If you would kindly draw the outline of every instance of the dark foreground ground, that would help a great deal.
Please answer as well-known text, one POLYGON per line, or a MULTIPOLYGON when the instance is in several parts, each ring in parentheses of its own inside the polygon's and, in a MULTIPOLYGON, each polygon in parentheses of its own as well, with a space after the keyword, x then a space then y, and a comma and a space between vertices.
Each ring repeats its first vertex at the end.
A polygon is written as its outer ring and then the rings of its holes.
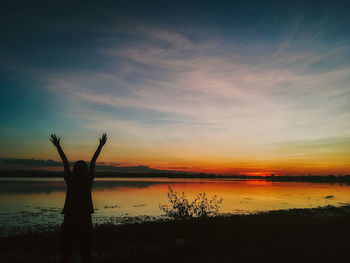
MULTIPOLYGON (((96 226, 94 232, 93 253, 93 262, 212 262, 350 262, 350 206, 337 208, 331 207, 312 209, 297 209, 285 211, 277 211, 257 215, 220 217, 196 220, 188 222, 177 222, 161 221, 117 226, 109 224, 96 226)), ((59 262, 59 233, 57 229, 50 232, 38 233, 28 232, 9 237, 0 237, 0 262, 59 262)), ((79 262, 77 254, 72 262, 79 262)))

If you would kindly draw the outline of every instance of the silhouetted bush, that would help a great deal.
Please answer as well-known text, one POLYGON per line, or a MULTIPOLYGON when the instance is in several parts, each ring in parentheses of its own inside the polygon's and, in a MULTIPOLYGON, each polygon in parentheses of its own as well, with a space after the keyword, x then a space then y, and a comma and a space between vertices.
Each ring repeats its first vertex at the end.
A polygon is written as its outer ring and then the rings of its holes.
POLYGON ((219 209, 223 201, 223 197, 218 199, 216 195, 209 199, 207 198, 206 193, 202 193, 198 194, 196 198, 191 202, 185 196, 184 191, 180 196, 168 185, 169 190, 168 194, 168 199, 170 203, 170 206, 160 206, 160 209, 164 211, 166 216, 172 219, 177 220, 188 220, 194 218, 202 218, 210 216, 214 216, 219 214, 219 209))

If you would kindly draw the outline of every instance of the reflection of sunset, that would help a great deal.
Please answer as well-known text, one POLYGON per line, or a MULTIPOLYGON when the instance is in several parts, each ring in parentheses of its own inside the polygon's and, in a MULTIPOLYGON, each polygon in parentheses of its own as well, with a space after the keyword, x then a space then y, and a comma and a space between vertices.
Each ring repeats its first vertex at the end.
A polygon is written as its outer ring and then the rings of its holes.
POLYGON ((167 204, 167 199, 168 185, 171 185, 175 192, 181 194, 183 191, 190 200, 200 193, 205 192, 209 198, 215 195, 224 198, 222 209, 223 212, 231 212, 237 209, 248 211, 256 211, 297 207, 306 207, 343 202, 345 203, 349 201, 350 191, 348 186, 322 184, 296 183, 290 182, 286 183, 274 182, 267 182, 263 180, 229 180, 225 181, 213 180, 200 180, 182 179, 172 181, 165 179, 161 179, 157 183, 144 188, 135 188, 129 187, 99 191, 95 190, 93 194, 97 204, 101 207, 103 202, 107 202, 110 204, 123 204, 120 209, 115 210, 119 213, 125 211, 122 207, 126 206, 136 211, 132 204, 147 204, 147 209, 145 206, 143 211, 149 211, 152 213, 159 214, 158 207, 159 204, 167 204), (336 191, 336 199, 327 201, 324 197, 336 191))
POLYGON ((273 183, 268 181, 262 180, 247 180, 245 183, 248 185, 256 185, 265 186, 270 185, 273 183))
MULTIPOLYGON (((205 193, 209 199, 215 196, 224 198, 220 211, 224 213, 245 213, 281 209, 317 207, 327 205, 338 205, 350 202, 350 185, 290 182, 275 182, 260 180, 205 179, 189 179, 145 178, 141 179, 133 178, 121 178, 119 179, 95 179, 92 195, 95 210, 95 217, 151 215, 158 216, 162 214, 159 206, 169 204, 167 198, 168 186, 171 186, 173 190, 179 194, 183 192, 190 201, 200 193, 205 193)), ((59 213, 63 206, 66 186, 63 180, 44 181, 48 179, 38 179, 34 181, 10 181, 0 184, 1 201, 0 206, 1 211, 10 215, 17 212, 24 211, 37 213, 42 208, 57 208, 59 213)))

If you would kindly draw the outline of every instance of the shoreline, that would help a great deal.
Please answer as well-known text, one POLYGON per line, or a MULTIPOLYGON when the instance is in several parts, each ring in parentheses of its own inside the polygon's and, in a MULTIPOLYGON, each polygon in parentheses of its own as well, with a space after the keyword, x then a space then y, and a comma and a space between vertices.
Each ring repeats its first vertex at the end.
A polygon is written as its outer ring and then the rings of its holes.
MULTIPOLYGON (((260 180, 268 182, 295 182, 318 183, 327 183, 332 184, 336 183, 343 184, 350 184, 350 175, 341 175, 337 176, 331 175, 323 175, 325 176, 317 175, 291 176, 288 175, 284 176, 276 176, 272 175, 268 176, 258 176, 236 175, 226 175, 204 174, 200 174, 164 173, 124 173, 97 172, 95 179, 110 179, 116 178, 133 179, 209 179, 223 180, 228 179, 235 180, 233 179, 242 180, 260 180)), ((52 179, 63 178, 63 172, 32 171, 0 171, 0 179, 14 179, 18 178, 39 179, 52 179)))
MULTIPOLYGON (((218 262, 236 261, 241 262, 256 262, 262 260, 278 262, 327 262, 327 256, 334 262, 347 262, 347 248, 350 235, 350 205, 338 207, 331 206, 314 208, 279 210, 248 215, 230 215, 186 221, 179 221, 159 220, 141 223, 132 223, 120 225, 106 224, 95 225, 92 254, 95 262, 218 262)), ((59 262, 59 228, 55 227, 52 231, 40 232, 30 231, 7 237, 0 238, 0 257, 6 262, 59 262)))

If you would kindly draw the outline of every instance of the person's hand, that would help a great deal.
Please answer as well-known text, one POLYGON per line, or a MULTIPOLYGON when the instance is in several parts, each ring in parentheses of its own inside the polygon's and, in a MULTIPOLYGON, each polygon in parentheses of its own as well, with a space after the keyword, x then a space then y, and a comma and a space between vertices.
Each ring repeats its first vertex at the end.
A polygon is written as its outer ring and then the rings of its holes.
POLYGON ((61 146, 60 145, 60 138, 57 138, 55 134, 51 134, 51 136, 50 141, 57 147, 61 146))
POLYGON ((105 132, 99 140, 100 142, 100 146, 104 146, 105 142, 106 144, 107 138, 105 132))

